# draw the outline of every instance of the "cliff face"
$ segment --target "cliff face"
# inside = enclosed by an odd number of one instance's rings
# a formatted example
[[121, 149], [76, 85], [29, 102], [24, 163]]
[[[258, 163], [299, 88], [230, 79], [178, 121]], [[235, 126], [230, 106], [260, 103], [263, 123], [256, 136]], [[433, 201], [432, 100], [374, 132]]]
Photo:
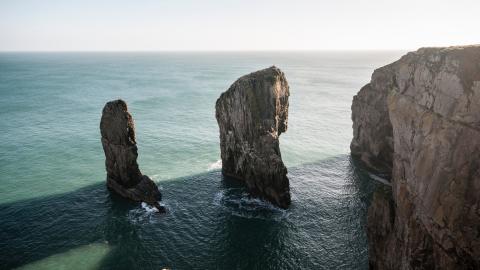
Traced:
[[274, 66], [270, 68], [258, 71], [242, 77], [235, 82], [229, 89], [220, 96], [216, 103], [216, 117], [220, 130], [220, 142], [223, 174], [243, 180], [252, 195], [266, 199], [283, 208], [288, 207], [290, 203], [289, 182], [286, 168], [282, 161], [279, 146], [279, 135], [287, 130], [289, 86], [283, 72]]
[[354, 137], [351, 148], [353, 154], [361, 156], [367, 164], [377, 158], [392, 164], [392, 201], [379, 194], [375, 194], [368, 216], [368, 229], [370, 260], [371, 267], [377, 269], [480, 269], [480, 46], [469, 47], [425, 48], [405, 55], [399, 61], [374, 71], [371, 83], [364, 87], [354, 99], [352, 107], [354, 126]]
[[101, 139], [106, 159], [105, 163], [107, 172], [107, 185], [109, 189], [126, 198], [136, 201], [143, 201], [155, 206], [161, 211], [165, 210], [157, 203], [161, 199], [161, 195], [155, 183], [147, 176], [141, 174], [137, 162], [137, 148], [135, 138], [134, 122], [127, 108], [127, 104], [122, 100], [115, 100], [107, 103], [103, 109], [100, 127], [102, 139]]
[[354, 137], [350, 146], [352, 155], [357, 156], [369, 167], [379, 172], [386, 173], [390, 173], [392, 168], [393, 156], [393, 139], [392, 128], [389, 117], [389, 113], [386, 101], [389, 91], [384, 90], [393, 88], [394, 83], [389, 66], [376, 70], [372, 77], [372, 81], [361, 89], [359, 93], [354, 97], [352, 105], [352, 116]]

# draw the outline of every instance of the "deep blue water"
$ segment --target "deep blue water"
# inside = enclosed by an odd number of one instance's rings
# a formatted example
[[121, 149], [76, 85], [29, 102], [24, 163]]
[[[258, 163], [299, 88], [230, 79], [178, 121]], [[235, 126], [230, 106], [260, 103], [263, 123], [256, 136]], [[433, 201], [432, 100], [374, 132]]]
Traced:
[[[200, 269], [366, 269], [368, 253], [364, 226], [366, 211], [372, 191], [378, 184], [350, 157], [348, 148], [352, 135], [350, 115], [350, 106], [353, 95], [369, 80], [373, 69], [391, 62], [400, 56], [402, 52], [253, 52], [249, 53], [0, 53], [0, 224], [0, 268], [49, 269]], [[264, 202], [249, 198], [240, 184], [230, 179], [223, 179], [219, 170], [219, 141], [214, 109], [216, 98], [242, 75], [273, 65], [280, 67], [286, 74], [291, 90], [288, 131], [281, 136], [282, 157], [289, 170], [293, 201], [290, 210], [280, 210]], [[105, 102], [119, 98], [125, 99], [135, 120], [140, 169], [161, 187], [168, 214], [160, 215], [141, 205], [124, 201], [106, 190], [104, 160], [99, 131], [101, 111]]]

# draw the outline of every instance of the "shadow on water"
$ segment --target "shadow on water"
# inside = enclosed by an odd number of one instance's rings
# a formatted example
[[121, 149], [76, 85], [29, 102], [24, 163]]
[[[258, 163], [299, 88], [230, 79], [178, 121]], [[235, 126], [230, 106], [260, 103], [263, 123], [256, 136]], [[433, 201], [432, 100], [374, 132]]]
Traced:
[[103, 183], [96, 184], [68, 193], [0, 205], [0, 269], [8, 269], [30, 265], [44, 261], [47, 266], [52, 267], [62, 263], [62, 256], [69, 260], [78, 255], [81, 262], [98, 253], [93, 247], [100, 245], [106, 248], [92, 265], [76, 265], [71, 269], [158, 269], [164, 267], [175, 269], [327, 269], [337, 268], [367, 269], [367, 247], [365, 231], [366, 210], [373, 190], [378, 183], [372, 181], [365, 170], [347, 155], [343, 155], [289, 169], [293, 200], [291, 208], [287, 210], [278, 209], [269, 204], [249, 197], [242, 186], [235, 180], [223, 178], [220, 172], [216, 171], [160, 182], [165, 204], [169, 212], [164, 215], [153, 213], [135, 203], [131, 203], [109, 193]]

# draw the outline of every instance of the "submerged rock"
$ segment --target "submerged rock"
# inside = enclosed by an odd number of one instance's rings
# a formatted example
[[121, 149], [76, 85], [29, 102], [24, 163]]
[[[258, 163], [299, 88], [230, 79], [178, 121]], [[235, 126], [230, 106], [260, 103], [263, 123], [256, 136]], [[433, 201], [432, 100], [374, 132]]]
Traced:
[[354, 138], [352, 142], [352, 154], [358, 155], [372, 167], [379, 164], [391, 165], [392, 191], [391, 199], [377, 192], [369, 209], [368, 220], [369, 257], [371, 269], [480, 269], [480, 46], [425, 48], [409, 53], [396, 62], [375, 71], [369, 84], [363, 88], [354, 99], [352, 107], [352, 118], [354, 122]]
[[220, 130], [220, 142], [223, 174], [232, 177], [243, 180], [247, 188], [252, 195], [265, 199], [282, 208], [287, 208], [291, 202], [286, 168], [282, 161], [279, 146], [279, 137], [281, 133], [287, 131], [289, 86], [283, 72], [275, 66], [243, 76], [233, 83], [227, 91], [221, 94], [216, 103], [216, 117]]
[[122, 100], [115, 100], [107, 103], [103, 109], [100, 127], [102, 139], [101, 139], [106, 159], [105, 163], [107, 172], [107, 187], [111, 190], [124, 197], [134, 201], [145, 202], [158, 208], [162, 213], [166, 210], [159, 205], [158, 201], [161, 200], [161, 195], [155, 183], [147, 176], [142, 174], [139, 169], [137, 162], [137, 148], [135, 138], [135, 134], [134, 123], [132, 117], [128, 111], [127, 104]]

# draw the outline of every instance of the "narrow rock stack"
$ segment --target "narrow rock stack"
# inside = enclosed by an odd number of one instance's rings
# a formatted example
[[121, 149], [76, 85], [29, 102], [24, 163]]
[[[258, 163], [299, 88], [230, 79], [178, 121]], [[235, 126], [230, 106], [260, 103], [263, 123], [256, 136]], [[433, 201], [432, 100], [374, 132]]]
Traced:
[[107, 103], [103, 109], [100, 127], [102, 139], [101, 139], [106, 159], [105, 163], [107, 172], [107, 187], [111, 190], [124, 197], [131, 200], [141, 202], [145, 202], [156, 207], [160, 211], [164, 211], [164, 208], [160, 206], [158, 202], [162, 197], [155, 183], [147, 176], [142, 174], [139, 169], [137, 162], [137, 148], [135, 138], [134, 122], [127, 108], [127, 104], [122, 100], [115, 100]]
[[220, 130], [220, 141], [222, 164], [222, 171], [224, 175], [243, 180], [251, 195], [265, 199], [282, 208], [287, 208], [290, 204], [289, 181], [287, 177], [287, 170], [281, 158], [279, 143], [279, 135], [287, 130], [288, 111], [289, 103], [289, 87], [284, 74], [279, 68], [272, 67], [246, 75], [237, 80], [226, 92], [222, 93], [216, 103], [216, 117]]
[[391, 166], [392, 182], [392, 194], [376, 192], [368, 214], [368, 230], [370, 265], [374, 269], [480, 269], [480, 46], [425, 48], [409, 53], [396, 62], [376, 70], [370, 83], [361, 90], [354, 99], [352, 106], [352, 117], [354, 124], [354, 138], [351, 145], [352, 154], [360, 157], [369, 166], [375, 169]]

